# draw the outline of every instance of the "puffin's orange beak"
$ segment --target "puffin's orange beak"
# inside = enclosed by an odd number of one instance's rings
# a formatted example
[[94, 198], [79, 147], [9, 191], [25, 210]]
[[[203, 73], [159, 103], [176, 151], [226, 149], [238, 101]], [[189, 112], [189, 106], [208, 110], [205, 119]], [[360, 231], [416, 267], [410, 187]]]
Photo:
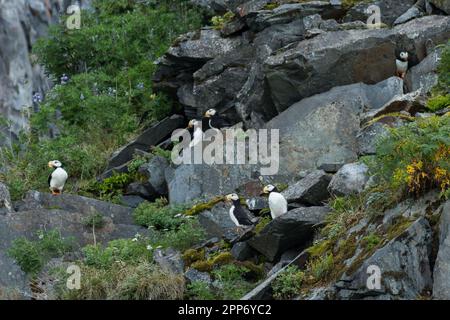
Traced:
[[51, 160], [49, 163], [48, 161], [48, 167], [51, 168], [53, 167]]

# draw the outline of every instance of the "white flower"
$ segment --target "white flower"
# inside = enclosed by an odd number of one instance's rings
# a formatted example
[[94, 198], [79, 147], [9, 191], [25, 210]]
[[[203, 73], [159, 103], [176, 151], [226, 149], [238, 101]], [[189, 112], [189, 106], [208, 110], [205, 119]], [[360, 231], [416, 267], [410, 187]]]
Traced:
[[161, 246], [157, 246], [156, 249], [161, 249], [163, 247]]
[[132, 240], [133, 242], [137, 242], [139, 240], [137, 238], [133, 238]]
[[39, 234], [38, 238], [41, 240], [45, 237], [44, 236], [43, 234]]
[[182, 216], [182, 214], [179, 214], [175, 215], [175, 218], [178, 218]]
[[146, 249], [150, 251], [153, 250], [153, 247], [150, 245], [149, 245], [145, 248], [148, 248]]

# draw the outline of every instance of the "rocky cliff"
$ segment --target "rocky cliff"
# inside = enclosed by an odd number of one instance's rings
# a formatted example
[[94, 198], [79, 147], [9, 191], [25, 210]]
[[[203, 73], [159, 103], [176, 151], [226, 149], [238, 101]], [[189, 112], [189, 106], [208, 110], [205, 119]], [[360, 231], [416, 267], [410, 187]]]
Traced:
[[[11, 201], [6, 186], [1, 185], [0, 200], [0, 298], [18, 297], [39, 299], [64, 298], [90, 299], [133, 298], [211, 299], [215, 298], [324, 300], [329, 299], [450, 299], [449, 268], [450, 241], [449, 164], [449, 104], [432, 109], [429, 102], [438, 93], [448, 97], [447, 68], [441, 64], [449, 59], [450, 20], [448, 2], [432, 0], [321, 1], [255, 0], [202, 0], [192, 2], [207, 9], [214, 25], [180, 36], [157, 62], [153, 80], [154, 91], [170, 96], [183, 110], [153, 124], [112, 154], [107, 167], [98, 179], [109, 183], [132, 172], [134, 180], [123, 182], [120, 205], [71, 194], [56, 197], [32, 190], [20, 201]], [[277, 175], [262, 176], [259, 165], [203, 164], [172, 164], [163, 153], [157, 154], [154, 148], [170, 150], [170, 133], [211, 108], [246, 128], [280, 129], [280, 169]], [[0, 17], [9, 17], [21, 26], [11, 27], [25, 39], [23, 44], [11, 46], [10, 50], [23, 47], [21, 63], [12, 63], [14, 55], [0, 47], [0, 57], [12, 75], [0, 79], [0, 88], [15, 88], [5, 94], [1, 106], [20, 125], [18, 109], [30, 99], [32, 92], [45, 90], [41, 67], [31, 67], [28, 55], [32, 43], [16, 15], [32, 8], [29, 3], [20, 2], [24, 11], [0, 11]], [[40, 268], [31, 269], [36, 263], [23, 258], [23, 251], [46, 247], [44, 231], [57, 230], [62, 238], [74, 237], [76, 244], [71, 250], [52, 251], [38, 263]], [[235, 229], [223, 196], [233, 192], [238, 193], [255, 226], [244, 232]], [[71, 262], [80, 265], [87, 278], [79, 292], [61, 289], [62, 274], [48, 272], [53, 267], [65, 269]], [[276, 185], [288, 202], [289, 211], [277, 219], [270, 219], [267, 197], [261, 196], [262, 187], [270, 183]], [[399, 50], [409, 52], [409, 69], [404, 79], [396, 76], [396, 56]], [[381, 9], [381, 24], [368, 26], [370, 4]], [[50, 24], [51, 10], [42, 6], [41, 16], [44, 25]], [[19, 86], [20, 77], [34, 75], [39, 79]], [[170, 283], [148, 277], [161, 271]]]

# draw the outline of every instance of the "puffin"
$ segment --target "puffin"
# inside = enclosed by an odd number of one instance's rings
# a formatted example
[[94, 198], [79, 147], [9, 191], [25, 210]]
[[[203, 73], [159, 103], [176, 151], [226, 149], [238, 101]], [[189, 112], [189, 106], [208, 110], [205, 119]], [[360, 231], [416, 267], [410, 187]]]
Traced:
[[264, 187], [263, 192], [265, 194], [269, 194], [269, 198], [268, 201], [272, 219], [275, 219], [286, 213], [288, 210], [288, 206], [287, 201], [284, 196], [280, 193], [279, 193], [277, 188], [272, 185], [268, 185]]
[[202, 125], [205, 131], [211, 129], [215, 130], [219, 130], [226, 127], [230, 127], [230, 124], [228, 120], [218, 114], [216, 109], [210, 109], [206, 111], [202, 120]]
[[200, 128], [201, 123], [198, 120], [194, 119], [190, 120], [188, 125], [188, 129], [191, 134], [191, 141], [189, 145], [189, 148], [191, 148], [198, 144], [202, 142], [203, 138], [203, 132], [201, 126]]
[[247, 213], [241, 205], [239, 196], [237, 194], [233, 193], [226, 196], [225, 198], [227, 202], [231, 202], [232, 204], [231, 209], [230, 207], [229, 214], [231, 219], [236, 226], [237, 228], [244, 227], [249, 227], [253, 225], [253, 222], [249, 217]]
[[54, 169], [54, 171], [49, 175], [48, 180], [49, 187], [53, 195], [60, 195], [62, 192], [65, 184], [68, 178], [68, 174], [67, 173], [62, 167], [62, 163], [58, 160], [54, 160], [47, 163], [49, 167]]
[[404, 51], [400, 52], [396, 59], [397, 76], [403, 79], [404, 79], [405, 76], [408, 69], [409, 63], [409, 56], [408, 52]]

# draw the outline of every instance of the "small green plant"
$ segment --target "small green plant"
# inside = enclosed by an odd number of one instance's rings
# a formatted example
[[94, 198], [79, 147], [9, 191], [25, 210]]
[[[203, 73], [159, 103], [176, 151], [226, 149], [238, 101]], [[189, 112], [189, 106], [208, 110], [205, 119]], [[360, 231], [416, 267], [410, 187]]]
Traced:
[[187, 250], [193, 246], [196, 245], [205, 240], [206, 236], [205, 230], [204, 230], [196, 219], [190, 219], [185, 222], [179, 226], [176, 230], [161, 231], [155, 230], [151, 235], [150, 239], [152, 244], [156, 246], [161, 246], [167, 248], [171, 247], [181, 251]]
[[253, 288], [254, 284], [250, 283], [245, 280], [244, 275], [250, 270], [245, 267], [239, 266], [232, 264], [227, 264], [217, 269], [212, 272], [214, 279], [219, 282], [219, 286], [221, 287], [220, 292], [216, 292], [220, 298], [224, 300], [236, 300], [241, 298]]
[[175, 230], [181, 226], [186, 220], [184, 219], [182, 215], [186, 207], [182, 205], [168, 205], [167, 199], [157, 199], [154, 203], [145, 202], [138, 206], [133, 213], [134, 219], [137, 224], [145, 226], [150, 227], [156, 230]]
[[273, 294], [274, 298], [284, 300], [292, 299], [294, 297], [299, 294], [305, 276], [304, 272], [300, 271], [297, 266], [290, 266], [276, 278], [272, 284]]
[[72, 250], [73, 246], [73, 239], [64, 239], [56, 229], [48, 232], [39, 231], [37, 234], [38, 240], [34, 241], [31, 241], [25, 238], [19, 238], [14, 241], [11, 248], [8, 250], [8, 254], [17, 261], [22, 270], [32, 276], [36, 276], [51, 258], [59, 257]]
[[427, 101], [427, 107], [430, 111], [435, 112], [441, 110], [450, 106], [450, 94], [445, 94], [447, 95], [438, 95], [431, 98]]
[[331, 272], [334, 265], [334, 258], [332, 254], [328, 253], [320, 257], [313, 259], [308, 262], [308, 270], [317, 282], [318, 281], [325, 279]]
[[366, 246], [366, 249], [370, 251], [381, 243], [381, 239], [377, 234], [373, 233], [370, 234], [366, 236], [362, 239], [362, 243]]
[[212, 300], [216, 299], [216, 298], [209, 284], [201, 281], [195, 281], [187, 285], [186, 299], [187, 298], [191, 300]]
[[83, 225], [87, 227], [92, 228], [98, 229], [103, 227], [105, 223], [104, 216], [100, 213], [96, 212], [98, 213], [93, 213], [91, 214], [87, 217], [83, 219]]
[[267, 216], [261, 218], [257, 225], [256, 226], [254, 230], [255, 233], [258, 234], [272, 221], [271, 217]]
[[212, 26], [213, 24], [214, 29], [219, 30], [223, 29], [224, 25], [229, 22], [235, 18], [235, 14], [231, 12], [227, 12], [222, 16], [214, 16], [211, 20]]

